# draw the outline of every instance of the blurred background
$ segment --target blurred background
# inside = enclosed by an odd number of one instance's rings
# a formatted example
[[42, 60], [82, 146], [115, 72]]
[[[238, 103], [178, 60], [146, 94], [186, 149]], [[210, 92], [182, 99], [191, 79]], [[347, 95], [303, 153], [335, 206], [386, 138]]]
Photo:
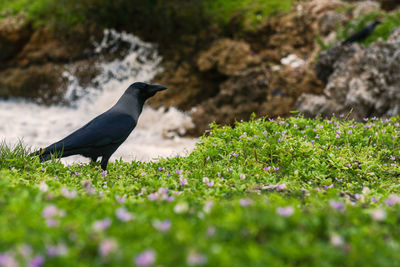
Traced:
[[[252, 116], [286, 117], [298, 111], [307, 116], [344, 116], [357, 120], [375, 116], [384, 117], [400, 115], [400, 2], [396, 0], [366, 1], [320, 0], [229, 0], [40, 0], [0, 0], [0, 138], [11, 145], [20, 141], [32, 148], [43, 147], [64, 137], [113, 105], [131, 83], [141, 81], [163, 84], [170, 88], [149, 101], [134, 132], [112, 158], [148, 160], [162, 156], [185, 155], [193, 149], [197, 137], [205, 133], [211, 122], [234, 125], [235, 121], [247, 120]], [[361, 42], [341, 45], [342, 41], [376, 19], [381, 21], [370, 36]], [[82, 160], [79, 156], [66, 161]]]

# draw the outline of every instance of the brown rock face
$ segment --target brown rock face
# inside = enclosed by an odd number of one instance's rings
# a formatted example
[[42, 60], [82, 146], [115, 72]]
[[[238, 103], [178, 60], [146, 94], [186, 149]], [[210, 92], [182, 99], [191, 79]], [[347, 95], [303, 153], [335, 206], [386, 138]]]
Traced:
[[5, 61], [15, 56], [19, 52], [29, 39], [33, 31], [31, 22], [23, 15], [16, 16], [4, 18], [0, 24], [0, 66], [4, 64], [4, 60]]
[[196, 126], [195, 134], [200, 134], [206, 129], [207, 129], [210, 122], [214, 121], [220, 124], [232, 124], [236, 121], [248, 119], [253, 112], [255, 112], [259, 115], [265, 115], [262, 111], [262, 104], [266, 100], [268, 85], [268, 73], [265, 68], [260, 67], [256, 67], [243, 72], [235, 76], [231, 77], [220, 85], [220, 91], [216, 96], [205, 101], [198, 106], [192, 113], [192, 119]]

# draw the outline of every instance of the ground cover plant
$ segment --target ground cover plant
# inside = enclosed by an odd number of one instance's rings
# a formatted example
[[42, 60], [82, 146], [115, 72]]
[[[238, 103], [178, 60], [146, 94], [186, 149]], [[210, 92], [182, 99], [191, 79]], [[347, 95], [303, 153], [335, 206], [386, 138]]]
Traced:
[[194, 152], [186, 157], [174, 157], [147, 162], [129, 162], [117, 161], [109, 165], [109, 173], [102, 172], [99, 165], [81, 164], [65, 166], [56, 160], [43, 164], [28, 157], [22, 147], [10, 148], [3, 144], [0, 150], [0, 266], [256, 266], [395, 266], [399, 261], [400, 237], [399, 136], [399, 118], [384, 119], [366, 118], [363, 124], [338, 117], [324, 120], [293, 117], [288, 119], [260, 119], [237, 123], [235, 127], [213, 125], [213, 129], [200, 140]]

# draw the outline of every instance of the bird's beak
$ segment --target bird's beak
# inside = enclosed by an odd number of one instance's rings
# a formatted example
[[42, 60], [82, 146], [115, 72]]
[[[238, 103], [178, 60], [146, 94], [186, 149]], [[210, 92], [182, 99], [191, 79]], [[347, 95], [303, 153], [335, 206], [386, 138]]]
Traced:
[[152, 92], [156, 92], [166, 90], [167, 88], [167, 87], [160, 85], [151, 85], [150, 89]]

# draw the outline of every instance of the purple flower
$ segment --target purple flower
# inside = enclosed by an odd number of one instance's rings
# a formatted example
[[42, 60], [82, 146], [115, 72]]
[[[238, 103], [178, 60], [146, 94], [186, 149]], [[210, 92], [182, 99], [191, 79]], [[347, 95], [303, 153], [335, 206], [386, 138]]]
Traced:
[[93, 230], [98, 231], [103, 231], [107, 229], [111, 224], [111, 220], [108, 218], [106, 218], [102, 220], [98, 220], [93, 223], [92, 228]]
[[235, 157], [238, 157], [240, 155], [236, 153], [231, 154]]
[[281, 168], [273, 166], [273, 168], [276, 172], [277, 171]]
[[76, 197], [77, 193], [75, 190], [73, 190], [69, 191], [68, 188], [64, 187], [61, 190], [62, 195], [67, 198], [72, 199]]
[[132, 214], [126, 210], [127, 209], [120, 207], [122, 208], [118, 208], [115, 213], [116, 216], [120, 221], [125, 222], [131, 221], [133, 218]]
[[348, 134], [352, 134], [353, 133], [352, 130], [348, 130]]
[[242, 181], [243, 180], [246, 178], [246, 175], [244, 174], [240, 174], [239, 177]]
[[154, 220], [152, 224], [154, 228], [161, 232], [166, 232], [170, 229], [171, 225], [171, 222], [168, 220], [164, 220], [162, 221], [158, 220]]
[[332, 184], [330, 185], [325, 185], [323, 186], [325, 190], [328, 189], [333, 188], [334, 185]]
[[59, 212], [56, 206], [52, 204], [47, 205], [44, 209], [43, 208], [42, 215], [44, 218], [48, 218], [56, 216], [60, 213]]
[[282, 183], [284, 184], [279, 184], [275, 186], [276, 189], [280, 191], [281, 190], [287, 189], [286, 188], [286, 184]]
[[147, 198], [152, 201], [156, 200], [160, 198], [160, 194], [156, 192], [154, 193], [149, 194]]
[[147, 176], [146, 172], [142, 172], [141, 175], [142, 176]]
[[30, 262], [29, 266], [32, 267], [39, 267], [43, 265], [44, 263], [44, 257], [40, 255], [39, 255], [35, 257], [30, 261]]
[[101, 174], [102, 178], [105, 178], [106, 174], [107, 176], [108, 171], [106, 170], [102, 171]]
[[329, 203], [332, 208], [336, 210], [344, 210], [345, 206], [344, 205], [341, 201], [330, 200]]
[[181, 174], [183, 173], [183, 170], [176, 170], [176, 174], [180, 175]]
[[1, 254], [0, 252], [0, 266], [5, 267], [15, 267], [19, 266], [13, 255], [6, 253]]
[[369, 119], [364, 117], [363, 120], [365, 121], [369, 121], [367, 120]]
[[252, 200], [247, 198], [244, 198], [239, 200], [239, 204], [243, 207], [245, 207], [250, 205], [254, 202]]
[[399, 123], [395, 123], [394, 125], [395, 127], [399, 127]]
[[77, 176], [81, 175], [80, 174], [77, 170], [74, 174]]
[[386, 199], [385, 204], [388, 206], [392, 206], [396, 204], [400, 204], [400, 196], [398, 195], [391, 194], [387, 200]]
[[320, 138], [318, 134], [315, 136], [315, 139], [319, 139]]
[[117, 196], [115, 196], [116, 201], [121, 204], [125, 203], [126, 199], [126, 195], [125, 195], [121, 197]]
[[288, 206], [284, 207], [279, 207], [276, 212], [280, 215], [285, 217], [289, 217], [293, 214], [294, 210], [295, 209], [291, 206]]
[[208, 187], [210, 187], [214, 186], [214, 180], [212, 180], [207, 183]]
[[102, 257], [106, 257], [110, 254], [115, 251], [117, 247], [117, 243], [114, 240], [110, 239], [104, 239], [99, 245], [99, 252]]
[[339, 134], [336, 134], [336, 137], [337, 139], [341, 137], [340, 136]]
[[378, 199], [374, 197], [372, 197], [371, 200], [373, 203], [377, 203], [378, 201]]
[[67, 247], [62, 243], [55, 245], [51, 245], [47, 247], [46, 252], [46, 254], [50, 257], [63, 256], [67, 254]]
[[230, 167], [229, 169], [228, 167], [227, 172], [231, 173], [233, 171]]
[[395, 161], [396, 157], [395, 159], [395, 156], [391, 155], [393, 156], [390, 156], [390, 160]]
[[209, 183], [209, 178], [207, 177], [203, 177], [203, 180], [202, 178], [203, 183]]
[[158, 190], [159, 193], [162, 194], [168, 194], [169, 190], [170, 189], [166, 188], [160, 187]]
[[268, 167], [264, 167], [265, 172], [266, 171], [269, 171], [271, 168], [269, 165]]
[[331, 120], [327, 120], [327, 123], [330, 124], [333, 122]]
[[155, 251], [151, 249], [148, 249], [138, 255], [135, 260], [136, 265], [140, 267], [144, 267], [152, 265], [155, 261], [156, 255]]
[[369, 128], [373, 127], [372, 126], [368, 124], [364, 126], [366, 127], [365, 128], [369, 129]]
[[179, 178], [180, 182], [180, 185], [183, 186], [187, 185], [187, 179], [185, 178], [181, 178], [183, 177]]

